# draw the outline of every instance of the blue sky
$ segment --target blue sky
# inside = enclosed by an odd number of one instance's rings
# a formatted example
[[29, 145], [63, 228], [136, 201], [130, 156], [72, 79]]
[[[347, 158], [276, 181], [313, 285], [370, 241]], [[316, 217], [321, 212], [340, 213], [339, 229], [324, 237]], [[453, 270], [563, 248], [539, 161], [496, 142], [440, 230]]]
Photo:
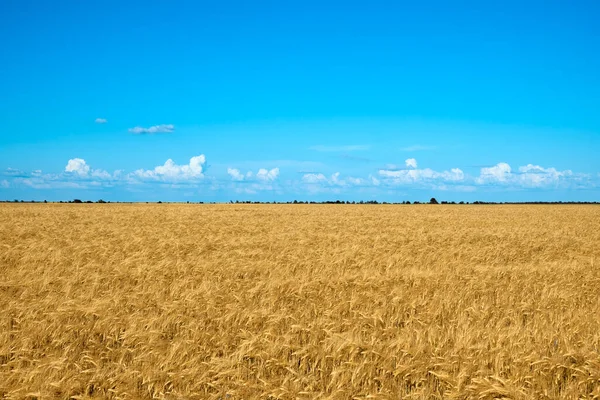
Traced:
[[469, 201], [600, 200], [600, 3], [595, 1], [372, 1], [368, 2], [306, 1], [174, 1], [43, 1], [9, 0], [0, 2], [0, 47], [0, 199], [68, 200], [73, 198], [136, 201], [322, 200], [327, 199], [396, 201], [437, 199]]

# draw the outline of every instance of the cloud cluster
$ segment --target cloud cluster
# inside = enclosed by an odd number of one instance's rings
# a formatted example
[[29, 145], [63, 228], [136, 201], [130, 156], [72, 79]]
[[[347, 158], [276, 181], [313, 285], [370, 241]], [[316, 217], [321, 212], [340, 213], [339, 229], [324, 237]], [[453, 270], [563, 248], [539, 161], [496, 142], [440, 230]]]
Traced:
[[83, 189], [93, 187], [106, 186], [110, 186], [116, 178], [112, 175], [103, 170], [90, 168], [84, 159], [79, 158], [69, 159], [63, 173], [58, 174], [44, 173], [40, 170], [35, 170], [29, 173], [24, 172], [8, 168], [4, 173], [11, 181], [4, 180], [6, 188], [7, 186], [15, 187], [24, 186], [35, 189], [59, 189], [70, 188]]
[[[68, 160], [65, 170], [68, 176], [73, 177], [73, 176], [81, 178], [93, 178], [103, 180], [115, 179], [115, 176], [102, 169], [91, 169], [84, 159], [79, 158], [76, 158]], [[43, 176], [41, 169], [36, 171], [33, 171], [32, 176], [37, 177]]]
[[280, 185], [275, 182], [279, 176], [280, 171], [278, 167], [271, 169], [261, 168], [255, 173], [248, 171], [244, 174], [238, 168], [228, 168], [227, 172], [233, 182], [229, 186], [230, 189], [237, 193], [246, 194], [255, 194], [262, 191], [275, 191], [277, 192]]
[[380, 169], [378, 172], [379, 176], [389, 185], [428, 184], [428, 185], [446, 182], [459, 182], [465, 180], [465, 174], [460, 168], [453, 168], [448, 171], [436, 171], [429, 168], [422, 169], [418, 169], [416, 159], [410, 158], [405, 161], [406, 169], [398, 169], [394, 168], [390, 169]]
[[491, 167], [487, 167], [481, 168], [479, 179], [477, 177], [478, 183], [493, 182], [506, 182], [511, 175], [511, 168], [509, 164], [502, 162]]
[[249, 172], [248, 171], [247, 175], [242, 174], [239, 169], [231, 168], [227, 168], [227, 172], [231, 177], [234, 181], [242, 181], [247, 177], [251, 177], [253, 173]]
[[387, 185], [418, 185], [431, 188], [464, 189], [472, 190], [477, 186], [499, 186], [507, 188], [522, 188], [567, 187], [572, 183], [586, 180], [586, 174], [574, 174], [571, 170], [559, 171], [554, 168], [545, 168], [538, 165], [529, 164], [521, 167], [515, 172], [508, 163], [501, 162], [489, 167], [481, 168], [478, 176], [468, 176], [459, 168], [442, 171], [436, 171], [429, 168], [418, 169], [416, 159], [412, 158], [405, 161], [406, 168], [400, 169], [393, 165], [389, 165], [384, 169], [379, 170], [379, 175]]
[[415, 158], [410, 158], [406, 160], [405, 159], [405, 163], [406, 167], [411, 168], [417, 169], [417, 162]]
[[80, 176], [87, 176], [90, 170], [90, 168], [83, 159], [79, 158], [69, 159], [65, 169], [66, 172], [74, 173]]
[[177, 165], [172, 159], [168, 159], [163, 165], [157, 166], [151, 170], [138, 169], [130, 175], [133, 177], [145, 180], [179, 181], [186, 180], [199, 179], [204, 178], [203, 171], [206, 160], [205, 155], [199, 155], [191, 158], [188, 164], [182, 165]]
[[103, 124], [107, 123], [107, 119], [103, 118], [96, 118], [95, 121], [95, 123], [99, 124]]
[[317, 185], [326, 186], [331, 188], [335, 187], [342, 188], [340, 187], [362, 186], [371, 184], [376, 185], [380, 182], [371, 176], [368, 177], [368, 179], [355, 177], [349, 177], [341, 178], [340, 172], [337, 172], [328, 177], [321, 173], [307, 173], [302, 176], [301, 181], [303, 184], [310, 185]]
[[204, 171], [206, 160], [205, 155], [199, 155], [191, 158], [188, 164], [178, 166], [172, 159], [168, 159], [165, 163], [149, 170], [140, 169], [130, 173], [119, 170], [110, 173], [102, 169], [92, 169], [83, 158], [75, 158], [68, 160], [63, 172], [58, 174], [43, 173], [37, 170], [27, 174], [10, 168], [5, 171], [4, 175], [10, 178], [13, 183], [39, 189], [73, 188], [108, 187], [117, 185], [140, 184], [147, 182], [157, 182], [174, 185], [188, 184], [194, 184], [204, 179]]
[[63, 173], [57, 174], [45, 174], [38, 170], [34, 171], [29, 174], [21, 173], [15, 174], [16, 170], [8, 169], [4, 174], [13, 178], [13, 182], [38, 189], [75, 188], [83, 189], [94, 187], [108, 187], [117, 185], [138, 184], [146, 182], [159, 182], [173, 185], [200, 182], [204, 177], [203, 171], [207, 160], [203, 154], [191, 158], [188, 164], [178, 166], [173, 160], [169, 159], [162, 165], [157, 166], [152, 170], [139, 169], [130, 173], [125, 173], [121, 170], [117, 170], [111, 173], [101, 169], [92, 169], [83, 158], [75, 158], [68, 160]]
[[261, 180], [262, 181], [272, 181], [276, 179], [279, 175], [279, 168], [274, 168], [270, 170], [265, 169], [263, 168], [264, 169], [259, 169], [259, 170], [256, 175], [257, 179]]
[[302, 176], [302, 182], [310, 184], [315, 184], [328, 181], [327, 177], [321, 173], [307, 173]]
[[162, 124], [160, 125], [153, 126], [146, 128], [137, 126], [128, 130], [130, 133], [137, 134], [145, 134], [168, 133], [173, 133], [175, 128], [173, 124]]
[[399, 167], [395, 165], [389, 165], [378, 171], [377, 177], [370, 176], [366, 178], [348, 177], [342, 179], [339, 172], [330, 176], [317, 172], [306, 173], [301, 177], [301, 182], [311, 188], [346, 188], [358, 186], [363, 187], [376, 187], [380, 186], [384, 188], [405, 187], [424, 189], [464, 191], [474, 191], [479, 186], [488, 186], [492, 184], [519, 187], [544, 187], [573, 176], [572, 171], [558, 171], [553, 168], [545, 168], [531, 164], [519, 168], [519, 173], [514, 173], [508, 163], [500, 163], [491, 167], [481, 168], [479, 176], [469, 176], [461, 168], [453, 168], [439, 171], [429, 168], [419, 168], [416, 158], [407, 158], [404, 163], [404, 167]]
[[227, 173], [231, 176], [232, 180], [237, 181], [252, 180], [256, 180], [264, 182], [271, 182], [277, 179], [279, 175], [279, 168], [274, 168], [270, 170], [263, 168], [259, 169], [255, 175], [252, 171], [249, 171], [245, 174], [241, 173], [239, 169], [232, 168], [228, 168]]
[[581, 180], [586, 178], [587, 176], [583, 174], [575, 174], [570, 170], [559, 171], [554, 168], [545, 168], [538, 165], [529, 164], [518, 168], [518, 172], [513, 172], [509, 164], [502, 162], [490, 167], [481, 168], [479, 177], [474, 180], [478, 184], [493, 184], [507, 186], [513, 186], [539, 188], [544, 187], [555, 187], [568, 184], [570, 180]]
[[140, 169], [127, 173], [119, 170], [111, 173], [101, 169], [94, 169], [82, 158], [69, 158], [62, 173], [50, 174], [38, 170], [28, 173], [9, 168], [0, 174], [0, 188], [16, 187], [20, 185], [38, 189], [55, 188], [84, 188], [134, 184], [139, 188], [153, 182], [170, 187], [198, 187], [203, 182], [213, 190], [227, 189], [241, 193], [256, 193], [260, 191], [288, 192], [293, 191], [323, 192], [338, 193], [344, 191], [355, 190], [377, 194], [382, 190], [394, 190], [400, 187], [422, 189], [463, 191], [486, 190], [490, 188], [501, 188], [505, 190], [538, 189], [566, 189], [599, 188], [600, 176], [576, 173], [569, 170], [564, 170], [532, 164], [524, 165], [514, 169], [506, 162], [480, 168], [476, 175], [467, 175], [459, 168], [439, 171], [428, 168], [420, 168], [416, 158], [407, 158], [402, 166], [390, 165], [378, 170], [375, 176], [369, 175], [360, 177], [344, 176], [338, 171], [330, 175], [322, 173], [317, 170], [303, 171], [300, 179], [280, 181], [280, 168], [261, 168], [244, 172], [232, 167], [225, 169], [229, 177], [222, 185], [217, 177], [205, 176], [207, 164], [205, 155], [201, 154], [190, 158], [188, 163], [180, 165], [170, 158], [163, 164], [150, 169]]

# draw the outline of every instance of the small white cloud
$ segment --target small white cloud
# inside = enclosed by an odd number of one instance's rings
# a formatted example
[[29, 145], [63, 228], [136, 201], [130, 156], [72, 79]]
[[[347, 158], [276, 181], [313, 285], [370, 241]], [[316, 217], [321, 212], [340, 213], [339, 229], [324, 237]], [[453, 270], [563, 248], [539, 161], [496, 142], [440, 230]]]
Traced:
[[244, 180], [244, 174], [240, 173], [239, 169], [229, 168], [227, 169], [227, 173], [231, 176], [233, 180], [237, 181], [241, 181]]
[[174, 128], [175, 128], [173, 124], [162, 124], [160, 125], [152, 126], [148, 128], [138, 126], [129, 129], [129, 133], [140, 134], [145, 134], [166, 133], [170, 133], [174, 132]]
[[464, 179], [465, 177], [464, 173], [461, 169], [457, 168], [452, 168], [449, 174], [446, 170], [444, 173], [446, 175], [444, 175], [447, 180], [456, 181], [460, 181]]
[[358, 186], [367, 184], [369, 182], [366, 180], [361, 178], [351, 177], [347, 177], [342, 180], [340, 172], [336, 172], [328, 178], [324, 174], [320, 173], [308, 173], [303, 175], [302, 179], [302, 183], [307, 184], [312, 186], [317, 185], [321, 186], [323, 189], [334, 190], [334, 189], [338, 190], [341, 188], [347, 188], [350, 186]]
[[104, 170], [98, 169], [100, 170], [93, 170], [91, 174], [92, 177], [101, 179], [105, 180], [113, 178], [113, 177], [111, 174]]
[[413, 159], [406, 160], [406, 166], [412, 169], [394, 170], [380, 170], [379, 175], [389, 183], [394, 184], [406, 184], [427, 182], [432, 183], [436, 181], [447, 181], [451, 182], [462, 181], [465, 177], [463, 171], [458, 168], [454, 168], [449, 171], [438, 172], [429, 168], [421, 169], [416, 169], [416, 161]]
[[0, 188], [8, 188], [10, 185], [8, 181], [7, 180], [3, 180], [1, 181], [0, 182]]
[[[534, 172], [544, 172], [547, 170], [546, 169], [540, 166], [531, 164], [526, 165], [528, 166], [523, 166], [519, 167], [519, 172], [523, 173]], [[556, 169], [552, 168], [550, 169], [554, 170]]]
[[273, 182], [279, 177], [279, 168], [268, 169], [264, 168], [259, 169], [255, 174], [251, 171], [247, 171], [245, 174], [238, 169], [234, 168], [228, 168], [227, 171], [231, 178], [234, 182], [229, 187], [237, 193], [250, 194], [255, 194], [260, 192], [277, 190], [278, 185]]
[[[89, 177], [96, 178], [103, 180], [113, 179], [113, 176], [105, 170], [97, 169], [92, 170], [85, 160], [78, 158], [68, 160], [68, 162], [65, 171], [74, 175], [80, 178], [85, 178]], [[37, 170], [32, 172], [32, 177], [43, 177], [47, 180], [50, 175], [43, 175], [41, 170]]]
[[67, 166], [65, 167], [65, 171], [68, 172], [76, 174], [83, 177], [83, 176], [87, 176], [90, 170], [90, 168], [83, 159], [79, 158], [69, 159]]
[[95, 121], [95, 123], [99, 124], [103, 124], [107, 123], [107, 119], [103, 118], [96, 118]]
[[415, 158], [410, 158], [405, 160], [406, 167], [411, 168], [417, 168], [417, 162]]
[[362, 185], [365, 183], [363, 179], [359, 178], [351, 177], [349, 177], [345, 180], [347, 180], [349, 184], [356, 186]]
[[302, 180], [305, 183], [314, 184], [316, 183], [327, 182], [327, 178], [323, 174], [319, 173], [318, 174], [314, 173], [310, 173], [303, 175]]
[[169, 180], [185, 180], [203, 178], [203, 167], [206, 162], [206, 159], [204, 155], [200, 155], [191, 158], [189, 164], [185, 165], [178, 165], [171, 159], [167, 160], [164, 165], [155, 167], [153, 170], [145, 170], [141, 169], [134, 172], [132, 176], [139, 178], [146, 179]]
[[256, 174], [251, 171], [247, 171], [244, 175], [239, 169], [233, 168], [228, 168], [227, 173], [231, 176], [232, 180], [237, 181], [249, 181], [256, 180], [260, 181], [264, 183], [271, 182], [277, 179], [279, 175], [279, 168], [274, 168], [270, 170], [263, 168], [259, 169]]
[[332, 174], [331, 178], [331, 182], [335, 184], [339, 184], [343, 182], [342, 180], [341, 182], [339, 178], [340, 174], [341, 173], [337, 172], [333, 174]]
[[479, 179], [480, 183], [491, 181], [504, 182], [511, 177], [511, 168], [509, 164], [502, 162], [492, 167], [481, 168], [480, 175]]
[[256, 178], [263, 181], [272, 181], [276, 179], [278, 177], [279, 173], [279, 168], [274, 168], [270, 170], [265, 169], [263, 168], [258, 171], [256, 175]]

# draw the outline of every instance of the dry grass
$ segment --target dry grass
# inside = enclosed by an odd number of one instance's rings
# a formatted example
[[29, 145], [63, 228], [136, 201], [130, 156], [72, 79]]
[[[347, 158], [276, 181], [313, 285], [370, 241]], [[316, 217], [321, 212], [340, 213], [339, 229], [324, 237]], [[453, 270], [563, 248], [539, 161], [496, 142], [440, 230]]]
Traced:
[[600, 394], [600, 206], [461, 206], [109, 205], [7, 205], [0, 205], [0, 398], [77, 398], [318, 399], [540, 398], [598, 398]]

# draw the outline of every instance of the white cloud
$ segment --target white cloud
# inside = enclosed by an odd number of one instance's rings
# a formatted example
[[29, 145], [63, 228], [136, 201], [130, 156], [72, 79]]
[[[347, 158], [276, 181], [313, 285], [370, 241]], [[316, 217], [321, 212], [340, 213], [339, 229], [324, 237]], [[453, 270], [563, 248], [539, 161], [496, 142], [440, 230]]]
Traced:
[[107, 119], [103, 118], [96, 118], [95, 121], [95, 123], [99, 124], [103, 124], [107, 123]]
[[186, 180], [203, 178], [203, 169], [206, 159], [204, 155], [200, 155], [191, 158], [189, 164], [183, 165], [178, 165], [171, 159], [167, 160], [164, 165], [155, 167], [153, 170], [146, 170], [140, 169], [132, 173], [134, 177], [145, 179], [166, 180]]
[[554, 168], [544, 168], [538, 165], [527, 164], [529, 165], [519, 167], [519, 172], [522, 174], [515, 176], [517, 182], [524, 186], [538, 187], [550, 185], [557, 185], [560, 181], [575, 176], [571, 170], [559, 171]]
[[556, 171], [554, 168], [546, 169], [540, 166], [531, 164], [526, 165], [528, 166], [523, 166], [519, 167], [519, 172], [523, 173], [536, 172], [545, 172], [549, 170], [553, 170]]
[[362, 185], [365, 183], [364, 179], [361, 178], [349, 177], [346, 179], [351, 185], [356, 186]]
[[331, 188], [336, 187], [340, 187], [359, 186], [367, 184], [369, 182], [366, 180], [361, 178], [353, 177], [340, 178], [341, 175], [340, 172], [336, 172], [328, 178], [322, 173], [312, 173], [304, 174], [302, 178], [302, 183], [310, 185], [317, 185], [326, 186]]
[[[71, 177], [86, 178], [90, 177], [105, 180], [117, 179], [117, 170], [114, 176], [102, 169], [91, 169], [84, 159], [79, 158], [75, 158], [69, 160], [65, 168], [65, 172], [69, 173]], [[34, 170], [31, 175], [33, 177], [42, 177], [47, 181], [51, 176], [53, 181], [60, 178], [58, 177], [47, 174], [43, 175], [41, 170]]]
[[314, 184], [316, 183], [327, 182], [327, 178], [323, 174], [319, 173], [311, 173], [303, 175], [302, 180], [305, 183]]
[[265, 168], [261, 168], [255, 173], [249, 171], [244, 174], [239, 169], [233, 168], [228, 168], [227, 171], [233, 181], [230, 185], [229, 188], [237, 193], [246, 194], [255, 194], [264, 191], [277, 191], [280, 185], [273, 183], [279, 176], [279, 168], [274, 168], [269, 170]]
[[111, 174], [104, 170], [98, 169], [100, 170], [93, 170], [91, 174], [92, 177], [101, 179], [105, 180], [113, 178], [113, 177]]
[[539, 188], [549, 186], [555, 187], [559, 185], [568, 186], [569, 180], [577, 181], [587, 177], [582, 174], [574, 174], [571, 170], [559, 171], [555, 168], [545, 168], [538, 165], [529, 164], [524, 166], [520, 166], [517, 173], [513, 172], [509, 164], [505, 163], [499, 163], [493, 167], [481, 168], [480, 175], [474, 180], [478, 184], [499, 184], [507, 186]]
[[[414, 169], [392, 170], [380, 170], [379, 175], [389, 183], [396, 184], [404, 184], [419, 183], [437, 181], [457, 182], [465, 179], [464, 172], [458, 168], [454, 168], [449, 171], [438, 172], [428, 168], [422, 169], [416, 169], [416, 162]], [[407, 167], [409, 164], [407, 159], [407, 161]]]
[[337, 146], [333, 146], [315, 145], [317, 146], [312, 146], [308, 149], [315, 151], [322, 152], [342, 152], [359, 151], [363, 151], [367, 150], [371, 147], [367, 145], [355, 145]]
[[148, 128], [138, 126], [129, 129], [129, 133], [140, 134], [145, 134], [166, 133], [170, 133], [174, 132], [174, 128], [175, 128], [173, 124], [162, 124], [160, 125], [152, 126]]
[[244, 174], [240, 173], [239, 169], [228, 168], [227, 171], [227, 173], [231, 176], [233, 180], [237, 181], [241, 181], [244, 180]]
[[415, 158], [408, 158], [410, 159], [406, 159], [405, 162], [406, 167], [411, 168], [417, 168], [417, 162]]
[[76, 174], [81, 177], [89, 175], [90, 168], [83, 159], [79, 158], [69, 159], [67, 166], [66, 166], [64, 171]]
[[237, 181], [247, 181], [255, 179], [264, 182], [269, 182], [273, 181], [277, 179], [280, 171], [279, 168], [274, 168], [270, 170], [261, 167], [255, 175], [252, 171], [249, 171], [244, 174], [239, 169], [233, 168], [228, 168], [227, 173], [231, 176], [232, 180]]
[[342, 185], [346, 182], [339, 179], [340, 174], [341, 173], [337, 172], [333, 174], [332, 174], [331, 178], [331, 182], [335, 184]]
[[300, 182], [293, 182], [299, 185], [295, 188], [300, 192], [306, 194], [326, 193], [337, 194], [348, 192], [352, 190], [356, 190], [361, 193], [372, 190], [380, 184], [379, 180], [371, 175], [367, 178], [363, 178], [350, 176], [344, 176], [339, 172], [335, 172], [329, 177], [322, 173], [307, 173], [303, 175]]
[[478, 175], [467, 176], [461, 169], [457, 168], [441, 171], [436, 171], [429, 168], [419, 169], [417, 162], [414, 158], [405, 159], [405, 169], [390, 164], [376, 174], [360, 177], [346, 176], [338, 172], [328, 175], [317, 172], [303, 172], [302, 178], [280, 182], [280, 167], [270, 169], [264, 168], [245, 171], [235, 168], [227, 168], [227, 172], [233, 182], [221, 187], [215, 178], [205, 177], [206, 159], [203, 154], [191, 158], [187, 164], [179, 165], [169, 158], [164, 164], [148, 170], [142, 169], [129, 173], [118, 170], [112, 173], [102, 169], [94, 169], [82, 158], [69, 159], [63, 173], [43, 173], [40, 169], [27, 173], [9, 168], [0, 174], [0, 188], [25, 186], [40, 189], [108, 187], [131, 184], [140, 185], [154, 181], [159, 187], [172, 188], [198, 188], [201, 180], [206, 183], [207, 190], [220, 190], [225, 188], [242, 193], [256, 193], [270, 189], [276, 193], [284, 193], [290, 189], [296, 189], [305, 193], [316, 193], [320, 192], [339, 193], [352, 189], [360, 193], [376, 193], [393, 190], [402, 185], [438, 190], [461, 191], [486, 190], [485, 187], [496, 186], [505, 189], [542, 188], [580, 189], [600, 187], [600, 174], [587, 174], [575, 173], [570, 170], [559, 171], [555, 168], [529, 164], [514, 169], [507, 163], [502, 162], [493, 166], [481, 168]]
[[492, 167], [481, 168], [480, 175], [478, 179], [479, 183], [492, 182], [504, 182], [508, 180], [511, 176], [511, 168], [509, 164], [502, 162]]
[[10, 185], [8, 181], [7, 180], [3, 180], [1, 181], [0, 182], [0, 188], [8, 188]]
[[279, 173], [279, 168], [274, 168], [270, 170], [269, 170], [262, 168], [256, 173], [256, 178], [262, 181], [272, 181], [276, 179], [278, 177]]
[[444, 176], [447, 180], [458, 181], [463, 180], [465, 177], [464, 173], [461, 169], [457, 168], [452, 168], [449, 174], [446, 170], [443, 174]]

